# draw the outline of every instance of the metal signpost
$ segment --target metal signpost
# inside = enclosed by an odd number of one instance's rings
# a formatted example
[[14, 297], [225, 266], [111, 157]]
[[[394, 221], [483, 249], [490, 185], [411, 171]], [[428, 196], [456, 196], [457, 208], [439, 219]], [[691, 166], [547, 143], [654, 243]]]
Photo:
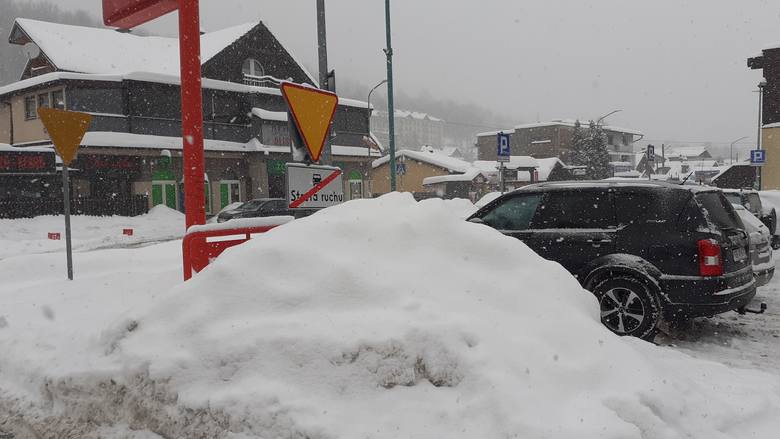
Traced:
[[655, 154], [654, 145], [649, 144], [646, 151], [647, 167], [648, 180], [652, 179], [651, 175], [653, 168], [655, 160]]
[[499, 169], [500, 193], [504, 194], [505, 190], [504, 167], [504, 163], [509, 162], [511, 157], [511, 152], [509, 135], [502, 132], [497, 133], [497, 160], [500, 164]]
[[73, 280], [73, 271], [70, 216], [70, 203], [69, 170], [70, 165], [75, 158], [82, 139], [91, 124], [91, 115], [82, 113], [39, 107], [38, 114], [51, 139], [54, 146], [62, 161], [63, 189], [67, 266], [67, 275], [69, 280]]

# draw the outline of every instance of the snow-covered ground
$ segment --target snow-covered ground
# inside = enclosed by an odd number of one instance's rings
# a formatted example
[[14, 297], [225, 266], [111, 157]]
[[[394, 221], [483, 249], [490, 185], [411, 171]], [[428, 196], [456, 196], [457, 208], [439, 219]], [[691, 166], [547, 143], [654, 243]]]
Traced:
[[[155, 207], [147, 214], [136, 217], [97, 217], [74, 215], [71, 221], [73, 251], [82, 251], [144, 244], [181, 238], [184, 230], [184, 215], [172, 209], [160, 205]], [[37, 253], [64, 251], [65, 245], [64, 216], [40, 216], [27, 219], [0, 219], [0, 260], [13, 256]], [[60, 233], [60, 240], [48, 240], [48, 233]], [[133, 229], [133, 236], [123, 235], [123, 229]]]
[[[33, 245], [0, 259], [0, 431], [26, 437], [433, 438], [449, 437], [478, 438], [775, 438], [780, 430], [780, 337], [780, 281], [774, 281], [759, 293], [770, 309], [765, 315], [740, 317], [729, 315], [699, 322], [686, 341], [659, 336], [660, 346], [613, 335], [599, 324], [597, 301], [557, 264], [542, 260], [521, 243], [482, 226], [461, 220], [474, 208], [461, 201], [427, 200], [416, 204], [409, 195], [395, 194], [372, 200], [358, 200], [285, 225], [228, 252], [190, 282], [181, 284], [180, 241], [122, 248], [86, 245], [75, 255], [76, 281], [65, 281], [62, 252], [41, 252]], [[95, 221], [92, 238], [96, 243], [113, 234], [112, 218]], [[180, 231], [181, 220], [170, 218], [171, 231]], [[16, 242], [25, 234], [4, 234], [6, 241]]]

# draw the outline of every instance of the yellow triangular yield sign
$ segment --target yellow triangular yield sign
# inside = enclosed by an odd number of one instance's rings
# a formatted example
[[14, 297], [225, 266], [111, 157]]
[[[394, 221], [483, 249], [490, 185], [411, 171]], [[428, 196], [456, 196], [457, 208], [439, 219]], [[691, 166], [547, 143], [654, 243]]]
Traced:
[[282, 93], [287, 103], [299, 133], [309, 152], [312, 161], [318, 161], [329, 133], [329, 129], [338, 103], [338, 95], [322, 90], [287, 82], [282, 82], [281, 87]]
[[83, 113], [67, 111], [43, 107], [38, 108], [38, 114], [49, 135], [56, 150], [65, 165], [69, 165], [74, 160], [82, 139], [90, 125], [91, 119], [91, 115]]

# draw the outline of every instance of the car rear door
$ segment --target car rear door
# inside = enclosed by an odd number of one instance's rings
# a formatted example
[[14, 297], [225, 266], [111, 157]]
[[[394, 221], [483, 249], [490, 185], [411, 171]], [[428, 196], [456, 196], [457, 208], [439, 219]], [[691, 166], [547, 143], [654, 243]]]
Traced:
[[605, 187], [581, 188], [551, 191], [546, 193], [531, 224], [534, 242], [533, 248], [544, 258], [558, 262], [578, 278], [585, 274], [583, 272], [590, 262], [602, 256], [614, 253], [617, 227], [611, 190]]

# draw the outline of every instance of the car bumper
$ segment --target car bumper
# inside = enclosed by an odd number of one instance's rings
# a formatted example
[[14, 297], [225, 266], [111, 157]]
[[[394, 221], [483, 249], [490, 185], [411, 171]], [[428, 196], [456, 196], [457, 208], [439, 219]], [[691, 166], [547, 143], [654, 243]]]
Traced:
[[771, 267], [763, 270], [758, 270], [754, 271], [754, 275], [757, 287], [763, 286], [769, 283], [773, 277], [775, 271], [775, 267]]
[[660, 285], [666, 303], [664, 315], [668, 318], [711, 316], [741, 308], [747, 305], [756, 294], [757, 283], [753, 276], [752, 266], [724, 276], [712, 277], [682, 276], [661, 276]]

